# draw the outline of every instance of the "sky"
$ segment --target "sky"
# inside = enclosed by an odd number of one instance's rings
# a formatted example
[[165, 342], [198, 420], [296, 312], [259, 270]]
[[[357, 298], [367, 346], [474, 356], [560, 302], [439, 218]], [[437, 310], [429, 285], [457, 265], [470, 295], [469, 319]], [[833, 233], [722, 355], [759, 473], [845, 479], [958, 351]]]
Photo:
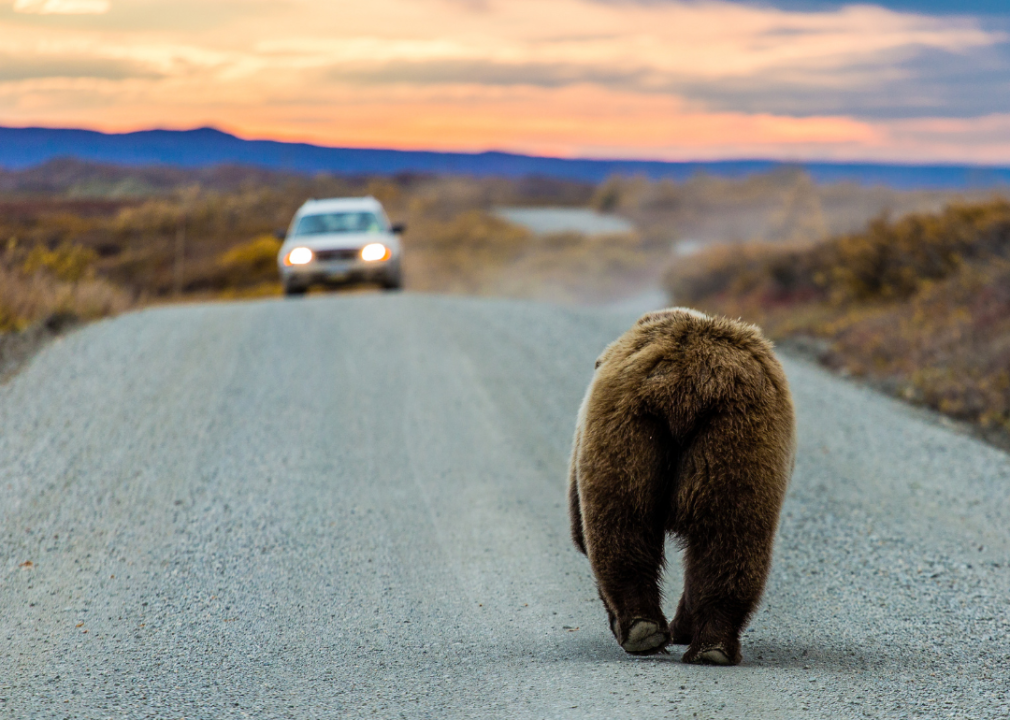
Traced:
[[476, 151], [492, 149], [554, 156], [683, 160], [754, 158], [1010, 164], [1010, 2], [1006, 0], [891, 0], [853, 4], [823, 0], [277, 0], [0, 0], [0, 126], [87, 127], [105, 131], [214, 126], [242, 137], [302, 141], [334, 146]]

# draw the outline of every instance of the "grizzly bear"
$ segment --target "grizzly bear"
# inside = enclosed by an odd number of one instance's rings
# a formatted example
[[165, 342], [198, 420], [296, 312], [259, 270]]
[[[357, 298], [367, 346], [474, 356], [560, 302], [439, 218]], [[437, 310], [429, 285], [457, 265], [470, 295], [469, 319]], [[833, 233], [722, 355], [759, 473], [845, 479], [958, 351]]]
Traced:
[[[683, 662], [730, 665], [741, 662], [740, 635], [760, 599], [768, 575], [778, 518], [794, 463], [794, 412], [786, 377], [769, 343], [755, 326], [682, 308], [650, 312], [603, 351], [579, 411], [569, 474], [569, 505], [573, 542], [588, 558], [615, 637], [624, 650], [635, 655], [663, 652], [669, 643], [687, 644]], [[685, 587], [673, 620], [668, 626], [660, 603], [665, 534], [674, 534], [684, 550]]]

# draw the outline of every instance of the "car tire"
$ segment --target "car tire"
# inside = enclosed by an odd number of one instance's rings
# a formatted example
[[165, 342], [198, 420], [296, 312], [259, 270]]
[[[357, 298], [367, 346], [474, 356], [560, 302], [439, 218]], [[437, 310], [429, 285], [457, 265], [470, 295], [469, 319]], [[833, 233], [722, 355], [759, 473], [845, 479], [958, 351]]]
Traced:
[[304, 295], [307, 291], [307, 286], [285, 284], [283, 289], [285, 297], [295, 297]]

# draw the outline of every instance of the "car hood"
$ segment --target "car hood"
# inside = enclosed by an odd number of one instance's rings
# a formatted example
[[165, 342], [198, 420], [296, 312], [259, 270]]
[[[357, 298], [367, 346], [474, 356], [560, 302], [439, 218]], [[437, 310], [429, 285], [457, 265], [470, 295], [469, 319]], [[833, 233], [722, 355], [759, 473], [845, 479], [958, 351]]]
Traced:
[[283, 244], [282, 251], [286, 251], [294, 247], [307, 247], [314, 250], [359, 248], [373, 242], [380, 242], [387, 245], [391, 244], [391, 235], [387, 233], [333, 233], [331, 234], [323, 234], [301, 235], [289, 238]]

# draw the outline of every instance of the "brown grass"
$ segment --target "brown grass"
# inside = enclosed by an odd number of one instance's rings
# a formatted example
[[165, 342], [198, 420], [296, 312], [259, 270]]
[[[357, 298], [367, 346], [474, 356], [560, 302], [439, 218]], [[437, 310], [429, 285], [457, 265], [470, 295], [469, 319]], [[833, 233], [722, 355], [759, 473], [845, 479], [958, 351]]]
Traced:
[[0, 265], [0, 332], [19, 331], [57, 315], [66, 315], [82, 320], [89, 320], [121, 312], [131, 306], [129, 295], [104, 279], [92, 278], [70, 281], [62, 280], [47, 271], [29, 273]]

